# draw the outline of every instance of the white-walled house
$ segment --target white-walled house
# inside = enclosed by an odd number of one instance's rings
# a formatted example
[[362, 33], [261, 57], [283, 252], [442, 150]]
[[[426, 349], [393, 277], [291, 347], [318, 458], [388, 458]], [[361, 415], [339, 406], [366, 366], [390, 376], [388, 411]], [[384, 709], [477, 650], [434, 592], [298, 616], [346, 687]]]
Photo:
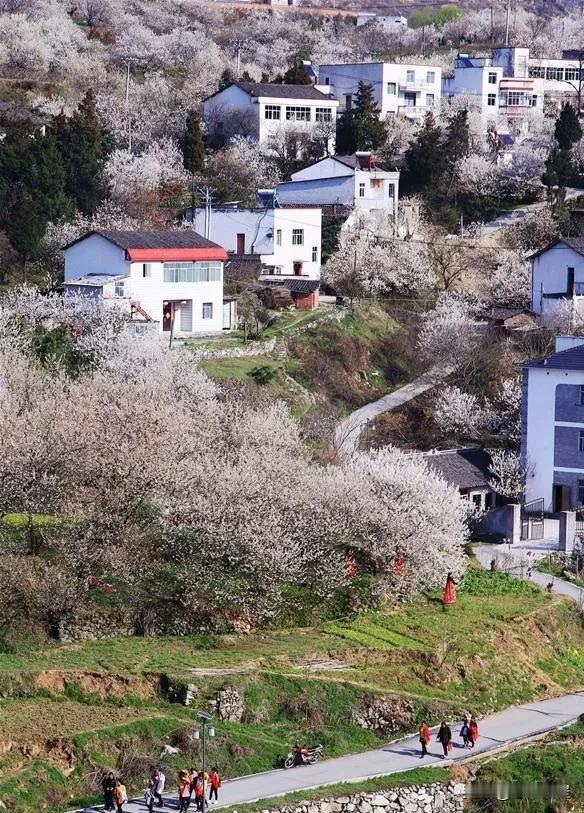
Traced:
[[407, 18], [400, 14], [378, 14], [374, 12], [361, 12], [357, 14], [356, 21], [357, 28], [364, 25], [375, 25], [386, 31], [391, 31], [397, 28], [404, 29], [408, 27], [408, 23]]
[[160, 332], [168, 332], [174, 327], [174, 332], [184, 334], [218, 332], [232, 326], [232, 304], [223, 302], [223, 268], [227, 255], [224, 249], [193, 231], [136, 232], [128, 231], [92, 231], [65, 247], [65, 292], [103, 298], [121, 306], [130, 314], [135, 313], [147, 321], [157, 323]]
[[334, 151], [335, 127], [338, 102], [331, 94], [322, 92], [312, 85], [299, 85], [235, 82], [214, 94], [203, 101], [203, 117], [208, 135], [226, 140], [235, 135], [250, 137], [261, 143], [267, 143], [269, 136], [287, 132], [298, 132], [313, 136], [326, 134], [328, 138], [328, 151]]
[[380, 110], [380, 117], [384, 118], [389, 114], [401, 114], [417, 120], [422, 119], [428, 111], [439, 111], [441, 98], [442, 70], [440, 66], [385, 63], [377, 62], [350, 64], [330, 64], [319, 65], [319, 86], [328, 88], [339, 101], [339, 109], [343, 110], [352, 106], [360, 81], [373, 87], [373, 96]]
[[572, 301], [574, 308], [584, 312], [584, 237], [575, 238], [560, 238], [548, 246], [535, 253], [529, 258], [531, 271], [531, 309], [535, 314], [548, 315], [568, 300]]
[[[265, 276], [300, 277], [311, 280], [320, 280], [322, 227], [322, 209], [315, 207], [302, 208], [286, 207], [246, 208], [233, 207], [225, 207], [212, 209], [209, 232], [210, 238], [232, 255], [238, 256], [257, 255], [266, 270]], [[195, 209], [195, 226], [204, 223], [205, 209]]]
[[584, 506], [584, 337], [557, 337], [555, 354], [525, 364], [523, 368], [522, 427], [521, 453], [527, 467], [527, 479], [526, 501], [543, 500], [544, 511], [558, 512]]
[[339, 205], [360, 211], [384, 210], [393, 218], [397, 218], [400, 171], [385, 171], [377, 168], [374, 157], [371, 152], [358, 152], [347, 156], [334, 155], [324, 158], [312, 165], [292, 174], [291, 181], [278, 184], [276, 188], [276, 198], [279, 205], [292, 206], [296, 205], [331, 206]]

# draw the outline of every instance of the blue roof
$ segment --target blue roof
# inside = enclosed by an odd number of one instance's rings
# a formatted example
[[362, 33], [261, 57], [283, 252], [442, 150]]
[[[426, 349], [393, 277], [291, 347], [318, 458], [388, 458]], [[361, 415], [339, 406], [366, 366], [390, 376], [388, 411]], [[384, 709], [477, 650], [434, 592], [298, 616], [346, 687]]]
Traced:
[[541, 359], [535, 360], [527, 363], [521, 366], [527, 368], [537, 368], [560, 369], [580, 371], [584, 371], [584, 344], [549, 355]]

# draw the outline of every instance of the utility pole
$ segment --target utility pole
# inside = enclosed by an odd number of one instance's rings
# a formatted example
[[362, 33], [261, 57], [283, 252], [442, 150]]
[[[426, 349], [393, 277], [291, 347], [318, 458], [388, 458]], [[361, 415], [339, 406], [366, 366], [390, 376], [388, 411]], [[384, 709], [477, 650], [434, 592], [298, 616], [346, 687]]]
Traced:
[[490, 40], [491, 44], [494, 44], [494, 9], [492, 5], [491, 5], [490, 9], [491, 31]]
[[205, 220], [204, 235], [206, 239], [210, 239], [212, 204], [212, 189], [208, 185], [198, 190], [203, 197], [205, 206]]
[[211, 715], [205, 712], [198, 711], [197, 716], [202, 722], [196, 727], [193, 733], [194, 739], [202, 739], [202, 763], [203, 785], [203, 813], [205, 813], [206, 805], [206, 790], [205, 786], [206, 764], [206, 737], [215, 737], [215, 731]]
[[131, 118], [129, 106], [129, 101], [131, 77], [131, 59], [125, 60], [127, 68], [126, 78], [125, 101], [127, 119], [128, 135], [128, 150], [131, 151], [132, 141], [131, 122]]
[[505, 45], [508, 46], [509, 44], [509, 36], [510, 22], [511, 4], [511, 0], [507, 0], [506, 13], [505, 39]]
[[236, 52], [236, 79], [240, 79], [241, 69], [241, 50], [244, 44], [244, 40], [238, 39], [233, 42]]

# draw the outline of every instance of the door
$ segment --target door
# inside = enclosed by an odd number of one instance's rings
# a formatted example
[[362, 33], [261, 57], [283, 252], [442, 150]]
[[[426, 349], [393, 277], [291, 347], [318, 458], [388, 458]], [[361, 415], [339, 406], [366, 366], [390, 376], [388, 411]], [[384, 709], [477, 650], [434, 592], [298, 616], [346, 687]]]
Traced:
[[553, 485], [553, 510], [555, 514], [562, 511], [569, 511], [571, 507], [571, 491], [569, 486], [563, 485]]
[[180, 331], [187, 333], [192, 332], [192, 300], [188, 300], [186, 301], [181, 301], [180, 306]]
[[245, 254], [245, 233], [238, 233], [236, 239], [236, 252], [239, 256]]
[[416, 107], [416, 92], [404, 92], [404, 105], [407, 107]]
[[227, 330], [231, 329], [231, 303], [232, 302], [228, 301], [223, 303], [223, 329], [227, 329]]
[[163, 331], [168, 332], [171, 330], [173, 318], [174, 318], [174, 303], [169, 301], [163, 301], [163, 320], [162, 327]]

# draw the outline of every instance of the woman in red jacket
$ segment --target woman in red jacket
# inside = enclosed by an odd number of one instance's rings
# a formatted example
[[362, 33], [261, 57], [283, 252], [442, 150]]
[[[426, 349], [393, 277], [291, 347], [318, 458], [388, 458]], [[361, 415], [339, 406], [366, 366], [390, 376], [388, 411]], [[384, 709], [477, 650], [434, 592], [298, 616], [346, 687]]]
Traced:
[[210, 787], [210, 791], [209, 800], [211, 804], [216, 804], [218, 801], [218, 790], [221, 786], [221, 779], [216, 766], [214, 766], [211, 771], [209, 779]]

